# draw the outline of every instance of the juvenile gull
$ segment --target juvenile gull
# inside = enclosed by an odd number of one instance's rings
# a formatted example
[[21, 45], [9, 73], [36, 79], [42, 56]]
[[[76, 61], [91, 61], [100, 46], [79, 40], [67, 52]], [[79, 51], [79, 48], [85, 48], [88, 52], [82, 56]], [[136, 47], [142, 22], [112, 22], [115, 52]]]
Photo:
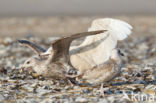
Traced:
[[22, 70], [32, 72], [34, 71], [35, 72], [39, 75], [41, 75], [48, 78], [65, 79], [66, 77], [66, 71], [68, 71], [68, 69], [72, 69], [73, 67], [70, 62], [69, 52], [69, 48], [72, 41], [75, 39], [86, 36], [91, 35], [99, 34], [104, 32], [104, 30], [96, 30], [98, 31], [94, 31], [88, 32], [80, 33], [65, 37], [59, 39], [52, 42], [51, 52], [49, 49], [50, 54], [46, 55], [47, 51], [39, 46], [29, 41], [25, 40], [19, 40], [19, 43], [23, 44], [28, 47], [30, 48], [38, 54], [38, 57], [32, 57], [25, 61], [25, 63], [21, 66]]
[[[43, 51], [41, 54], [36, 51], [41, 59], [38, 59], [42, 62], [38, 67], [34, 67], [36, 72], [44, 76], [57, 77], [63, 76], [63, 78], [69, 77], [71, 78], [75, 78], [79, 81], [80, 80], [93, 85], [99, 85], [111, 80], [117, 76], [121, 69], [122, 65], [122, 61], [120, 57], [121, 56], [118, 49], [117, 48], [117, 43], [119, 40], [123, 40], [128, 37], [131, 33], [132, 26], [127, 23], [123, 21], [115, 19], [107, 18], [101, 19], [97, 19], [93, 21], [91, 27], [87, 30], [90, 31], [103, 30], [107, 30], [106, 31], [102, 33], [100, 31], [99, 35], [94, 35], [86, 37], [86, 38], [83, 43], [77, 46], [71, 46], [69, 52], [69, 45], [68, 46], [68, 52], [64, 49], [63, 44], [65, 47], [65, 43], [61, 44], [61, 46], [54, 46], [51, 47], [47, 50], [42, 49], [38, 46], [34, 47], [39, 51]], [[77, 70], [78, 71], [77, 75], [68, 75], [66, 72], [73, 69], [73, 68]], [[56, 68], [60, 68], [60, 64], [54, 62], [58, 61], [62, 63], [64, 67], [61, 67], [61, 69], [53, 69], [56, 71], [52, 71], [51, 67]], [[28, 66], [27, 62], [23, 65], [26, 67]], [[45, 66], [42, 64], [46, 64], [46, 68], [41, 66]], [[56, 54], [53, 52], [57, 51], [57, 55], [53, 55]], [[53, 66], [48, 67], [47, 64]], [[63, 48], [59, 50], [59, 47]], [[57, 50], [53, 49], [57, 47]], [[49, 63], [42, 63], [45, 62], [49, 61], [47, 62]], [[46, 72], [44, 71], [49, 71], [51, 72]], [[57, 73], [58, 71], [62, 73]], [[66, 41], [68, 44], [68, 38], [67, 41]], [[73, 39], [69, 43], [70, 44]], [[57, 40], [53, 42], [55, 43]], [[61, 52], [61, 56], [60, 54], [59, 52]], [[33, 60], [34, 58], [30, 59]]]

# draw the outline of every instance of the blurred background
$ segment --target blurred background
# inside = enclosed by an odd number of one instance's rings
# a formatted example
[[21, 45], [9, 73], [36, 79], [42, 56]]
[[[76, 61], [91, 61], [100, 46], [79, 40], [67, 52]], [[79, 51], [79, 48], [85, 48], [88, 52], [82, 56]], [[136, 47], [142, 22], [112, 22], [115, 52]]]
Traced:
[[121, 15], [127, 15], [146, 14], [155, 14], [156, 12], [156, 1], [154, 0], [0, 0], [0, 16], [3, 17], [10, 16], [8, 17], [17, 16], [60, 16], [77, 15], [75, 16], [84, 15]]
[[150, 34], [154, 34], [156, 29], [152, 29], [152, 27], [156, 26], [156, 17], [155, 19], [156, 11], [156, 0], [0, 0], [0, 37], [7, 37], [5, 36], [14, 37], [22, 37], [26, 35], [35, 35], [43, 37], [63, 35], [71, 34], [72, 33], [86, 31], [89, 26], [90, 25], [92, 20], [98, 18], [103, 17], [107, 17], [118, 18], [124, 20], [128, 22], [132, 25], [138, 29], [138, 28], [143, 30], [142, 32], [138, 32], [138, 34], [141, 34], [146, 31], [150, 32]]
[[[40, 103], [38, 102], [47, 103], [65, 103], [83, 103], [91, 102], [96, 103], [132, 103], [136, 101], [144, 101], [148, 100], [152, 103], [151, 100], [151, 95], [153, 98], [156, 94], [156, 0], [0, 0], [0, 103]], [[20, 65], [24, 64], [24, 61], [33, 56], [37, 56], [32, 51], [32, 50], [26, 47], [25, 48], [18, 43], [17, 40], [22, 39], [26, 39], [31, 41], [37, 44], [42, 47], [47, 48], [51, 46], [52, 41], [58, 37], [86, 31], [90, 26], [93, 20], [99, 18], [103, 18], [105, 17], [115, 18], [123, 20], [129, 23], [133, 27], [132, 34], [127, 39], [123, 41], [118, 43], [118, 47], [125, 56], [122, 58], [124, 66], [121, 70], [120, 76], [112, 81], [108, 85], [104, 83], [104, 91], [105, 97], [102, 99], [98, 92], [100, 88], [99, 86], [94, 86], [93, 88], [89, 85], [83, 89], [84, 84], [83, 86], [76, 86], [74, 83], [73, 86], [68, 85], [64, 85], [65, 81], [60, 80], [56, 81], [51, 80], [45, 80], [41, 78], [35, 73], [31, 73], [28, 75], [21, 71]], [[128, 93], [128, 97], [133, 97], [132, 101], [126, 100], [125, 93]], [[83, 38], [76, 41], [75, 44], [80, 44], [85, 39]], [[124, 95], [121, 94], [125, 91]], [[133, 99], [136, 97], [138, 99]], [[134, 91], [135, 97], [133, 94]]]

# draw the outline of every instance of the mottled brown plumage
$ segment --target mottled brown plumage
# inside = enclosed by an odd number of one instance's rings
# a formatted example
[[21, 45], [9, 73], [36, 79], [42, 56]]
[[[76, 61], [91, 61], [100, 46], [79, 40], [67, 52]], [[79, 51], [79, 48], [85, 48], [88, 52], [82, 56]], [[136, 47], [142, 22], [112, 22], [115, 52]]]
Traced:
[[70, 36], [64, 37], [60, 39], [56, 40], [52, 42], [51, 54], [47, 54], [49, 55], [45, 58], [43, 58], [46, 54], [43, 53], [47, 52], [42, 48], [31, 42], [26, 40], [19, 40], [20, 43], [24, 44], [29, 47], [33, 49], [39, 56], [40, 57], [33, 57], [27, 60], [21, 67], [22, 67], [24, 71], [25, 69], [27, 72], [27, 68], [30, 68], [38, 74], [48, 78], [52, 78], [65, 79], [68, 70], [73, 69], [73, 67], [70, 63], [69, 54], [69, 49], [71, 42], [75, 39], [86, 36], [91, 35], [99, 34], [100, 33], [104, 32], [104, 30], [99, 30], [97, 31], [87, 32], [75, 34]]

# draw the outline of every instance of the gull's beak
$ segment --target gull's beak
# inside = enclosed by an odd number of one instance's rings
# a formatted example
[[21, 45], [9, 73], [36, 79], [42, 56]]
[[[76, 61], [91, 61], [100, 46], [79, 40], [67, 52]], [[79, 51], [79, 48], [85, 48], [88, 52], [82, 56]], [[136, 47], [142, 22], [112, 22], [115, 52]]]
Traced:
[[126, 56], [122, 53], [120, 53], [121, 56]]
[[20, 67], [20, 73], [21, 73], [25, 72], [29, 74], [34, 72], [32, 68], [31, 67], [27, 68], [23, 67]]
[[24, 67], [20, 65], [20, 73], [23, 73], [25, 71], [25, 67]]
[[119, 49], [118, 52], [121, 56], [125, 56], [124, 53], [122, 53]]

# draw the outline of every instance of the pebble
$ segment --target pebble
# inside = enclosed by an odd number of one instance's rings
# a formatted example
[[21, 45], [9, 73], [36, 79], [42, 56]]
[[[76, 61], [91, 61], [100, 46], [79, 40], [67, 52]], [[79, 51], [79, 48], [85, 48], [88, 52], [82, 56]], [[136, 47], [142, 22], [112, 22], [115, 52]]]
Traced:
[[[118, 101], [121, 99], [120, 95], [122, 95], [122, 91], [131, 91], [150, 94], [154, 94], [156, 87], [156, 79], [155, 75], [156, 75], [155, 65], [156, 61], [155, 62], [156, 55], [151, 54], [156, 50], [152, 49], [156, 45], [151, 41], [146, 41], [145, 37], [146, 39], [151, 37], [146, 37], [142, 36], [138, 43], [138, 38], [134, 38], [128, 39], [118, 45], [127, 53], [123, 60], [125, 65], [121, 70], [121, 74], [116, 78], [108, 83], [110, 85], [103, 87], [105, 88], [104, 92], [106, 96], [101, 98], [98, 91], [101, 86], [96, 86], [92, 87], [88, 85], [85, 86], [93, 89], [84, 88], [80, 86], [76, 86], [72, 87], [69, 85], [65, 85], [65, 81], [53, 80], [41, 80], [37, 78], [32, 78], [34, 76], [19, 72], [20, 70], [20, 66], [29, 56], [33, 55], [29, 49], [21, 47], [16, 41], [16, 39], [8, 38], [0, 39], [0, 101], [4, 100], [5, 98], [9, 98], [13, 95], [17, 102], [22, 103], [26, 102], [31, 103], [35, 103], [39, 102], [44, 103], [50, 103], [54, 102], [57, 103], [90, 102], [106, 103], [111, 102]], [[47, 48], [51, 40], [56, 40], [57, 38], [52, 38], [46, 39], [34, 37], [27, 37], [39, 44], [43, 45]], [[148, 54], [149, 58], [143, 57]], [[153, 43], [149, 47], [149, 42]], [[152, 51], [148, 53], [147, 49]], [[139, 47], [140, 43], [142, 45]], [[146, 79], [144, 78], [146, 74]]]
[[109, 103], [107, 99], [105, 98], [103, 98], [99, 100], [98, 103]]
[[87, 99], [83, 97], [77, 97], [75, 100], [75, 102], [87, 102]]
[[1, 93], [0, 95], [0, 102], [4, 101], [5, 99], [5, 98]]

